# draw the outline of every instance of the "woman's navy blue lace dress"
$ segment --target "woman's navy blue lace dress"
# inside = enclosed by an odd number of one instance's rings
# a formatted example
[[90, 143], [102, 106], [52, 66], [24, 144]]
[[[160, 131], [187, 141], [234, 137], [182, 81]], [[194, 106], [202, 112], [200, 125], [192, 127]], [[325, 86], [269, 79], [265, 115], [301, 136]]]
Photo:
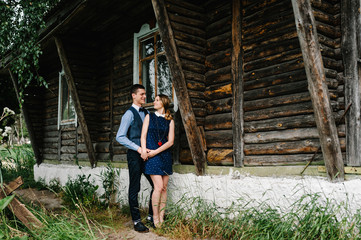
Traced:
[[[158, 143], [160, 141], [162, 145], [168, 141], [168, 137], [170, 120], [166, 120], [164, 117], [158, 116], [153, 113], [149, 114], [150, 119], [148, 129], [146, 141], [148, 150], [154, 150], [160, 147]], [[172, 155], [171, 148], [169, 148], [144, 162], [145, 163], [145, 174], [154, 175], [172, 175]]]

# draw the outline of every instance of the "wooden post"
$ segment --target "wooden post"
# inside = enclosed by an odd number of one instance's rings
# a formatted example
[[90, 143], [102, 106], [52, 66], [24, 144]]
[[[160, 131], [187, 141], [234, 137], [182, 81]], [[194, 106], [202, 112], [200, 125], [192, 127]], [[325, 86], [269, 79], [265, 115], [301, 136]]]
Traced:
[[360, 36], [360, 22], [359, 1], [351, 0], [344, 0], [342, 3], [341, 15], [342, 35], [342, 52], [344, 69], [345, 85], [345, 107], [351, 103], [352, 103], [348, 113], [345, 118], [346, 128], [346, 164], [352, 166], [361, 166], [361, 123], [360, 114], [361, 110], [360, 101], [360, 56], [361, 51]]
[[243, 108], [243, 54], [241, 36], [241, 5], [240, 0], [233, 0], [232, 13], [232, 65], [231, 69], [232, 75], [232, 92], [233, 96], [232, 115], [233, 144], [233, 159], [235, 167], [242, 167], [244, 158], [244, 141], [243, 137], [244, 133]]
[[[39, 221], [20, 201], [15, 198], [13, 198], [13, 199], [8, 206], [8, 207], [14, 214], [27, 228], [31, 229], [35, 228], [39, 228], [43, 226], [42, 222]], [[8, 184], [0, 187], [0, 199], [1, 199], [10, 194], [20, 186], [24, 183], [21, 177], [18, 177], [18, 178]]]
[[33, 149], [35, 158], [38, 165], [41, 164], [42, 160], [40, 154], [39, 147], [36, 140], [35, 133], [34, 129], [33, 129], [31, 121], [29, 116], [27, 103], [24, 101], [22, 104], [21, 101], [19, 93], [19, 89], [17, 79], [11, 71], [9, 68], [8, 70], [11, 77], [16, 94], [19, 104], [20, 105], [22, 110], [29, 135], [30, 141], [31, 141], [31, 145]]
[[178, 52], [174, 38], [173, 32], [170, 23], [165, 5], [164, 0], [152, 0], [153, 7], [159, 28], [167, 59], [169, 65], [173, 83], [177, 98], [179, 103], [179, 107], [183, 123], [191, 151], [193, 161], [196, 168], [196, 175], [203, 175], [205, 172], [205, 166], [206, 158], [204, 150], [202, 146], [202, 140], [199, 129], [198, 129], [195, 116], [192, 107], [188, 93], [184, 74]]
[[292, 0], [292, 3], [294, 12], [297, 31], [300, 44], [302, 51], [305, 68], [308, 81], [308, 87], [311, 97], [317, 127], [320, 139], [320, 143], [327, 171], [328, 179], [344, 181], [344, 166], [336, 125], [333, 116], [328, 89], [326, 82], [325, 73], [317, 35], [315, 20], [312, 11], [310, 0]]
[[82, 108], [74, 80], [68, 61], [63, 45], [62, 41], [59, 38], [55, 37], [55, 41], [57, 48], [58, 53], [62, 66], [64, 70], [66, 79], [70, 92], [74, 102], [74, 106], [76, 111], [79, 124], [82, 130], [82, 132], [87, 150], [88, 156], [92, 167], [95, 167], [96, 163], [95, 153], [91, 139], [90, 133], [89, 133], [87, 125]]

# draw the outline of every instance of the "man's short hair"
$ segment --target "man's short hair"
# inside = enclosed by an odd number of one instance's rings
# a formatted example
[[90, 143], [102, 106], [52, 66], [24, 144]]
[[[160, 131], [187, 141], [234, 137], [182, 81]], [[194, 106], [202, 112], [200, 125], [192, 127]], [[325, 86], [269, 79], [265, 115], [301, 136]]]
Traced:
[[139, 84], [134, 84], [131, 88], [130, 93], [131, 97], [133, 93], [136, 94], [139, 88], [140, 89], [145, 89], [145, 87], [143, 85]]

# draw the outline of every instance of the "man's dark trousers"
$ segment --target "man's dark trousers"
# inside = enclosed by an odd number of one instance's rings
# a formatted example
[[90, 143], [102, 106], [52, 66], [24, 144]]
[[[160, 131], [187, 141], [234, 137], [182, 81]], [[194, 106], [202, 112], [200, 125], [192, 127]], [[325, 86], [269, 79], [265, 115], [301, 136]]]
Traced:
[[[138, 198], [138, 194], [140, 191], [140, 186], [141, 176], [144, 171], [144, 160], [140, 156], [140, 154], [136, 151], [128, 149], [127, 156], [129, 175], [129, 195], [128, 193], [130, 209], [132, 218], [133, 221], [141, 219], [139, 208]], [[149, 175], [144, 174], [147, 179], [151, 185], [152, 189], [150, 196], [149, 207], [149, 215], [153, 215], [152, 203], [151, 198], [153, 191], [153, 183]]]

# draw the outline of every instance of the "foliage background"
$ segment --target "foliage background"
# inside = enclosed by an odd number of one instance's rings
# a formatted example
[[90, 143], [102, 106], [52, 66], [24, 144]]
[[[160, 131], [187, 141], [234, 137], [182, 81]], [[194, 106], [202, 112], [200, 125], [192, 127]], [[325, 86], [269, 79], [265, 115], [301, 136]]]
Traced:
[[39, 30], [45, 26], [44, 20], [43, 19], [48, 10], [56, 4], [60, 0], [35, 0], [31, 1], [23, 0], [0, 0], [0, 59], [4, 64], [4, 59], [11, 59], [10, 65], [8, 66], [18, 79], [20, 91], [20, 97], [22, 98], [24, 89], [31, 83], [35, 82], [40, 85], [47, 86], [43, 78], [38, 74], [39, 64], [39, 58], [42, 53], [40, 45], [38, 42], [39, 38]]

